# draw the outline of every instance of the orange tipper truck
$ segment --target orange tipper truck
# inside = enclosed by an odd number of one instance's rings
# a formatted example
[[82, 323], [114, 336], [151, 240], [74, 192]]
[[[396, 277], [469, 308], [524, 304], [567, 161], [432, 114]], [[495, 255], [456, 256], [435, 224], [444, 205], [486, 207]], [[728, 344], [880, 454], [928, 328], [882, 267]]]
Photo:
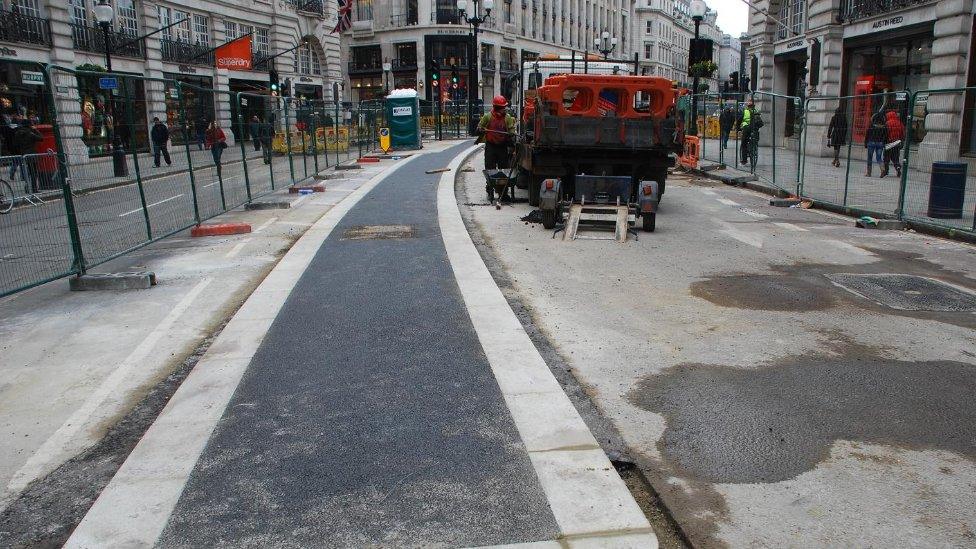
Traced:
[[627, 205], [633, 222], [640, 216], [644, 231], [654, 231], [657, 206], [664, 191], [666, 177], [683, 145], [683, 123], [677, 113], [676, 104], [679, 92], [668, 79], [648, 76], [593, 74], [560, 74], [546, 78], [527, 101], [519, 143], [520, 176], [528, 187], [530, 203], [542, 210], [544, 228], [553, 229], [572, 204], [606, 204]]

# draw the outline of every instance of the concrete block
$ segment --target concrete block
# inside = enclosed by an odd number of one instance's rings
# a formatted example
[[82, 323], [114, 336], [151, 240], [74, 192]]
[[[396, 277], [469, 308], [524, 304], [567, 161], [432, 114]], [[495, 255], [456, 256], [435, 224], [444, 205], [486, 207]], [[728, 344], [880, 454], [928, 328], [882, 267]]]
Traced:
[[324, 180], [330, 180], [342, 178], [341, 174], [323, 172], [318, 174], [312, 175], [313, 179], [321, 181]]
[[157, 284], [155, 273], [150, 271], [135, 271], [131, 272], [107, 273], [91, 273], [69, 278], [69, 287], [71, 291], [123, 290], [140, 289], [147, 289]]
[[705, 172], [710, 172], [718, 170], [725, 167], [721, 164], [709, 161], [699, 161], [698, 166], [698, 170]]
[[341, 164], [334, 167], [335, 171], [346, 170], [357, 170], [362, 168], [359, 164]]
[[769, 206], [784, 207], [791, 207], [801, 203], [801, 199], [787, 198], [776, 198], [769, 201]]
[[326, 186], [321, 183], [310, 185], [294, 185], [289, 188], [289, 194], [299, 194], [303, 191], [310, 192], [326, 192]]
[[886, 219], [875, 219], [873, 223], [863, 219], [857, 219], [855, 222], [855, 226], [859, 228], [887, 230], [903, 230], [907, 227], [905, 221]]
[[380, 159], [376, 157], [362, 157], [358, 159], [357, 160], [358, 163], [376, 163], [380, 162]]
[[273, 201], [260, 201], [247, 203], [245, 206], [245, 210], [262, 210], [283, 209], [287, 209], [291, 207], [291, 203], [286, 200], [275, 200]]
[[244, 223], [219, 223], [217, 224], [203, 224], [195, 226], [191, 230], [191, 236], [195, 237], [208, 236], [224, 236], [238, 234], [251, 233], [251, 228], [250, 224]]

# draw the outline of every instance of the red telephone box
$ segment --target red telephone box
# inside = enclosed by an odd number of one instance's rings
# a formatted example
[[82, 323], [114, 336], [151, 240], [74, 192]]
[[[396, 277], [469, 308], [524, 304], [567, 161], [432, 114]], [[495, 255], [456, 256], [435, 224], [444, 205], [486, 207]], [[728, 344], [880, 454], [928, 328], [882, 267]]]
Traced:
[[875, 101], [879, 97], [871, 95], [891, 89], [891, 84], [887, 77], [881, 76], [866, 75], [856, 78], [854, 89], [852, 130], [854, 142], [863, 144], [868, 127], [869, 128], [874, 111]]

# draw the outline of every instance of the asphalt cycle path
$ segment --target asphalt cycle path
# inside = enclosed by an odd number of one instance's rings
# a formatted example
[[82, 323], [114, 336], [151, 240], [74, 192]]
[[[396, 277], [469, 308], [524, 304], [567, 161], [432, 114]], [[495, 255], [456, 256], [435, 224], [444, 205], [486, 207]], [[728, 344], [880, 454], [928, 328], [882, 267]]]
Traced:
[[[424, 172], [444, 166], [469, 144], [463, 144], [415, 158], [393, 171], [346, 213], [317, 250], [287, 298], [253, 356], [156, 541], [159, 546], [479, 546], [553, 539], [560, 533], [553, 514], [465, 307], [439, 228], [436, 195], [440, 175]], [[110, 542], [126, 544], [116, 536]]]

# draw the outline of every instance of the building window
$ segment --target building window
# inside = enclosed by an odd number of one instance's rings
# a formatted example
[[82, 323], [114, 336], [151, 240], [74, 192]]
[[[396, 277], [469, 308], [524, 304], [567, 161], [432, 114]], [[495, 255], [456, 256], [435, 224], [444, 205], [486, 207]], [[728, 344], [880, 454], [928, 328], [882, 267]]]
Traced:
[[207, 16], [197, 14], [193, 14], [193, 29], [197, 43], [206, 46], [210, 47], [210, 37], [209, 20]]
[[138, 15], [136, 11], [134, 0], [117, 0], [116, 4], [117, 18], [120, 32], [130, 36], [138, 36]]
[[647, 21], [646, 24], [645, 34], [652, 34], [653, 30], [653, 21]]
[[253, 47], [255, 52], [265, 55], [270, 55], [269, 29], [265, 28], [256, 28], [254, 36]]
[[778, 34], [779, 39], [786, 39], [789, 31], [789, 36], [797, 36], [803, 32], [804, 22], [805, 4], [806, 0], [785, 0], [780, 11], [780, 19], [787, 27], [781, 27]]
[[306, 75], [321, 75], [321, 65], [319, 57], [316, 51], [312, 49], [311, 44], [307, 43], [295, 50], [294, 58], [295, 68], [295, 72]]
[[190, 19], [190, 15], [188, 12], [176, 11], [174, 13], [175, 20], [181, 22], [175, 26], [176, 34], [176, 40], [185, 43], [192, 43], [191, 36], [192, 38], [192, 32]]
[[13, 0], [11, 3], [11, 11], [17, 13], [35, 17], [40, 17], [40, 12], [37, 0]]
[[373, 11], [372, 0], [359, 0], [355, 2], [356, 12], [356, 19], [362, 21], [369, 21], [373, 20]]
[[172, 16], [170, 8], [157, 5], [157, 13], [159, 22], [159, 26], [163, 29], [161, 33], [164, 40], [172, 40], [172, 27], [168, 27], [172, 22]]
[[504, 22], [509, 24], [513, 23], [513, 17], [512, 4], [511, 0], [505, 0], [504, 5]]
[[72, 23], [78, 25], [87, 26], [88, 22], [88, 11], [84, 0], [71, 0], [70, 4], [71, 8], [71, 13]]

